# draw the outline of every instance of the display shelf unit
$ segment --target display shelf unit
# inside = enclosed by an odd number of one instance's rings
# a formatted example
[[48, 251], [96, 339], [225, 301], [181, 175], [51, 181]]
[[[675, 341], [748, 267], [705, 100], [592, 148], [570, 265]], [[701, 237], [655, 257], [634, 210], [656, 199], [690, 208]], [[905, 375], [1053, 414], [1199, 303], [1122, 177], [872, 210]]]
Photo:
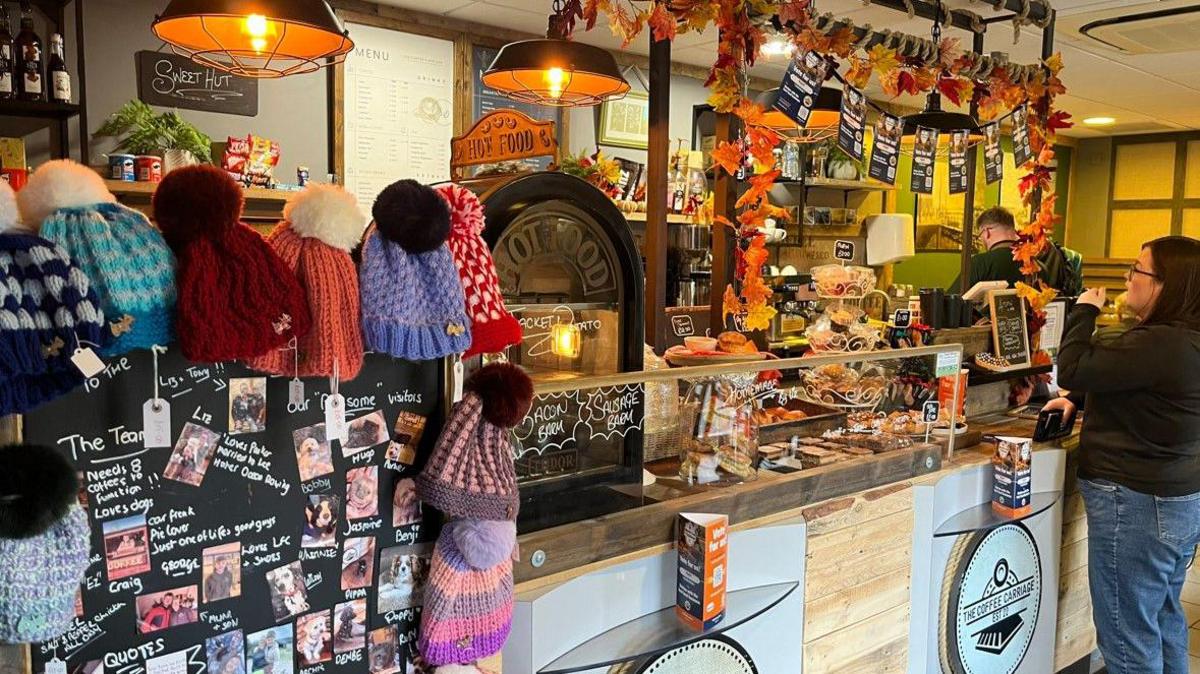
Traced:
[[[135, 182], [106, 179], [105, 183], [111, 193], [118, 196], [129, 195], [140, 195], [151, 196], [156, 191], [158, 183], [150, 182]], [[297, 191], [257, 188], [243, 188], [244, 195], [247, 201], [268, 201], [285, 202], [297, 193]]]
[[[281, 219], [284, 204], [298, 192], [293, 191], [257, 188], [243, 188], [244, 200], [243, 220], [264, 235]], [[159, 183], [121, 181], [106, 179], [105, 184], [121, 203], [141, 211], [153, 219], [152, 198]]]
[[985, 531], [1007, 524], [1029, 519], [1051, 508], [1063, 496], [1061, 491], [1036, 492], [1030, 496], [1030, 510], [1027, 514], [1016, 517], [1005, 517], [995, 512], [990, 501], [970, 508], [954, 515], [939, 526], [934, 533], [934, 538], [956, 536], [977, 531]]
[[76, 104], [68, 104], [44, 101], [0, 100], [0, 116], [7, 117], [16, 117], [30, 119], [39, 119], [53, 121], [69, 119], [79, 114], [81, 107]]

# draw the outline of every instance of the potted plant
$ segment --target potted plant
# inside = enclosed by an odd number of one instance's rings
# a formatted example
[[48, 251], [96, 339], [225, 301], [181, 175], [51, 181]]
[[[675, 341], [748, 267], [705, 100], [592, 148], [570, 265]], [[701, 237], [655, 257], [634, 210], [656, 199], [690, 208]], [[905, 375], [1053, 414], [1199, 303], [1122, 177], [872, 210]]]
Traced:
[[201, 162], [211, 162], [211, 138], [174, 112], [168, 112], [157, 115], [149, 105], [136, 99], [125, 104], [108, 119], [94, 135], [98, 137], [115, 137], [119, 139], [116, 147], [118, 151], [138, 155], [161, 155], [163, 159], [163, 172], [166, 173], [176, 168]]
[[857, 180], [860, 176], [860, 168], [859, 163], [841, 149], [835, 141], [828, 141], [829, 149], [826, 171], [827, 177], [840, 180]]

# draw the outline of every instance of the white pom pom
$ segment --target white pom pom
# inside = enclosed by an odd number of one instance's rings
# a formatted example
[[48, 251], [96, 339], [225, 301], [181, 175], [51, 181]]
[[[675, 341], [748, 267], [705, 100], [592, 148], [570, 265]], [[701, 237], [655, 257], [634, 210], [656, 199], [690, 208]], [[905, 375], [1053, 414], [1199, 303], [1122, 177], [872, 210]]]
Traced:
[[30, 177], [28, 182], [17, 195], [18, 206], [25, 228], [35, 232], [40, 230], [42, 222], [56, 210], [115, 202], [116, 198], [109, 192], [101, 176], [95, 171], [88, 167], [68, 159], [49, 161], [39, 167]]
[[435, 669], [435, 674], [483, 674], [483, 670], [472, 664], [463, 665], [461, 664], [442, 665]]
[[15, 195], [9, 183], [5, 180], [0, 180], [0, 231], [16, 227], [18, 226], [20, 219]]
[[300, 236], [315, 238], [331, 246], [349, 252], [362, 240], [367, 220], [354, 197], [341, 186], [313, 183], [288, 201], [283, 210], [284, 219], [290, 222], [293, 230]]

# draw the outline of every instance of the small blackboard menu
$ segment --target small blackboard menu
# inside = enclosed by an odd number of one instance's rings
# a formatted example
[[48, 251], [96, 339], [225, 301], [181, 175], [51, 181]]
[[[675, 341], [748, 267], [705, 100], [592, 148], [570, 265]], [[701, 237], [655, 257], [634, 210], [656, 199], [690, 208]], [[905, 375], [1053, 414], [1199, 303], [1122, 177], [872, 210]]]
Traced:
[[414, 363], [369, 353], [359, 377], [338, 387], [347, 404], [347, 442], [327, 437], [322, 406], [331, 389], [329, 379], [306, 378], [302, 395], [290, 401], [288, 377], [266, 377], [235, 363], [188, 363], [174, 347], [158, 358], [157, 389], [170, 408], [170, 438], [164, 448], [145, 448], [142, 408], [153, 398], [156, 371], [151, 353], [142, 350], [111, 359], [84, 387], [24, 417], [24, 441], [58, 448], [76, 465], [91, 531], [92, 558], [77, 605], [77, 621], [62, 637], [32, 647], [32, 673], [133, 674], [319, 674], [405, 672], [416, 642], [437, 517], [416, 500], [414, 479], [436, 440], [442, 414], [441, 361]]
[[989, 302], [992, 324], [993, 341], [995, 354], [1009, 362], [1014, 368], [1027, 367], [1030, 363], [1028, 328], [1024, 299], [1018, 296], [1016, 289], [990, 292]]
[[258, 79], [240, 77], [193, 62], [189, 58], [166, 52], [141, 51], [136, 54], [137, 64], [138, 97], [142, 102], [158, 106], [215, 112], [253, 117], [258, 115]]

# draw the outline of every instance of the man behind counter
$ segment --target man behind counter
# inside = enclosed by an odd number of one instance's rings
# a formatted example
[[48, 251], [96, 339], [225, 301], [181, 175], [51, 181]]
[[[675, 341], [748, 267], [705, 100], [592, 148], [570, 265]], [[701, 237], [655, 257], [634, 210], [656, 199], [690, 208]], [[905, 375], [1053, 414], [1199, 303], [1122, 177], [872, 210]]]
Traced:
[[[968, 288], [982, 281], [1006, 281], [1011, 289], [1017, 282], [1025, 280], [1025, 275], [1021, 272], [1020, 263], [1013, 259], [1012, 249], [1019, 239], [1014, 215], [1003, 207], [997, 206], [986, 210], [977, 217], [978, 238], [986, 250], [972, 257]], [[1051, 243], [1039, 258], [1040, 276], [1047, 284], [1059, 290], [1061, 294], [1072, 296], [1078, 294], [1081, 274], [1075, 263], [1068, 259], [1066, 250]], [[950, 286], [950, 291], [956, 293], [961, 289], [961, 276]]]

